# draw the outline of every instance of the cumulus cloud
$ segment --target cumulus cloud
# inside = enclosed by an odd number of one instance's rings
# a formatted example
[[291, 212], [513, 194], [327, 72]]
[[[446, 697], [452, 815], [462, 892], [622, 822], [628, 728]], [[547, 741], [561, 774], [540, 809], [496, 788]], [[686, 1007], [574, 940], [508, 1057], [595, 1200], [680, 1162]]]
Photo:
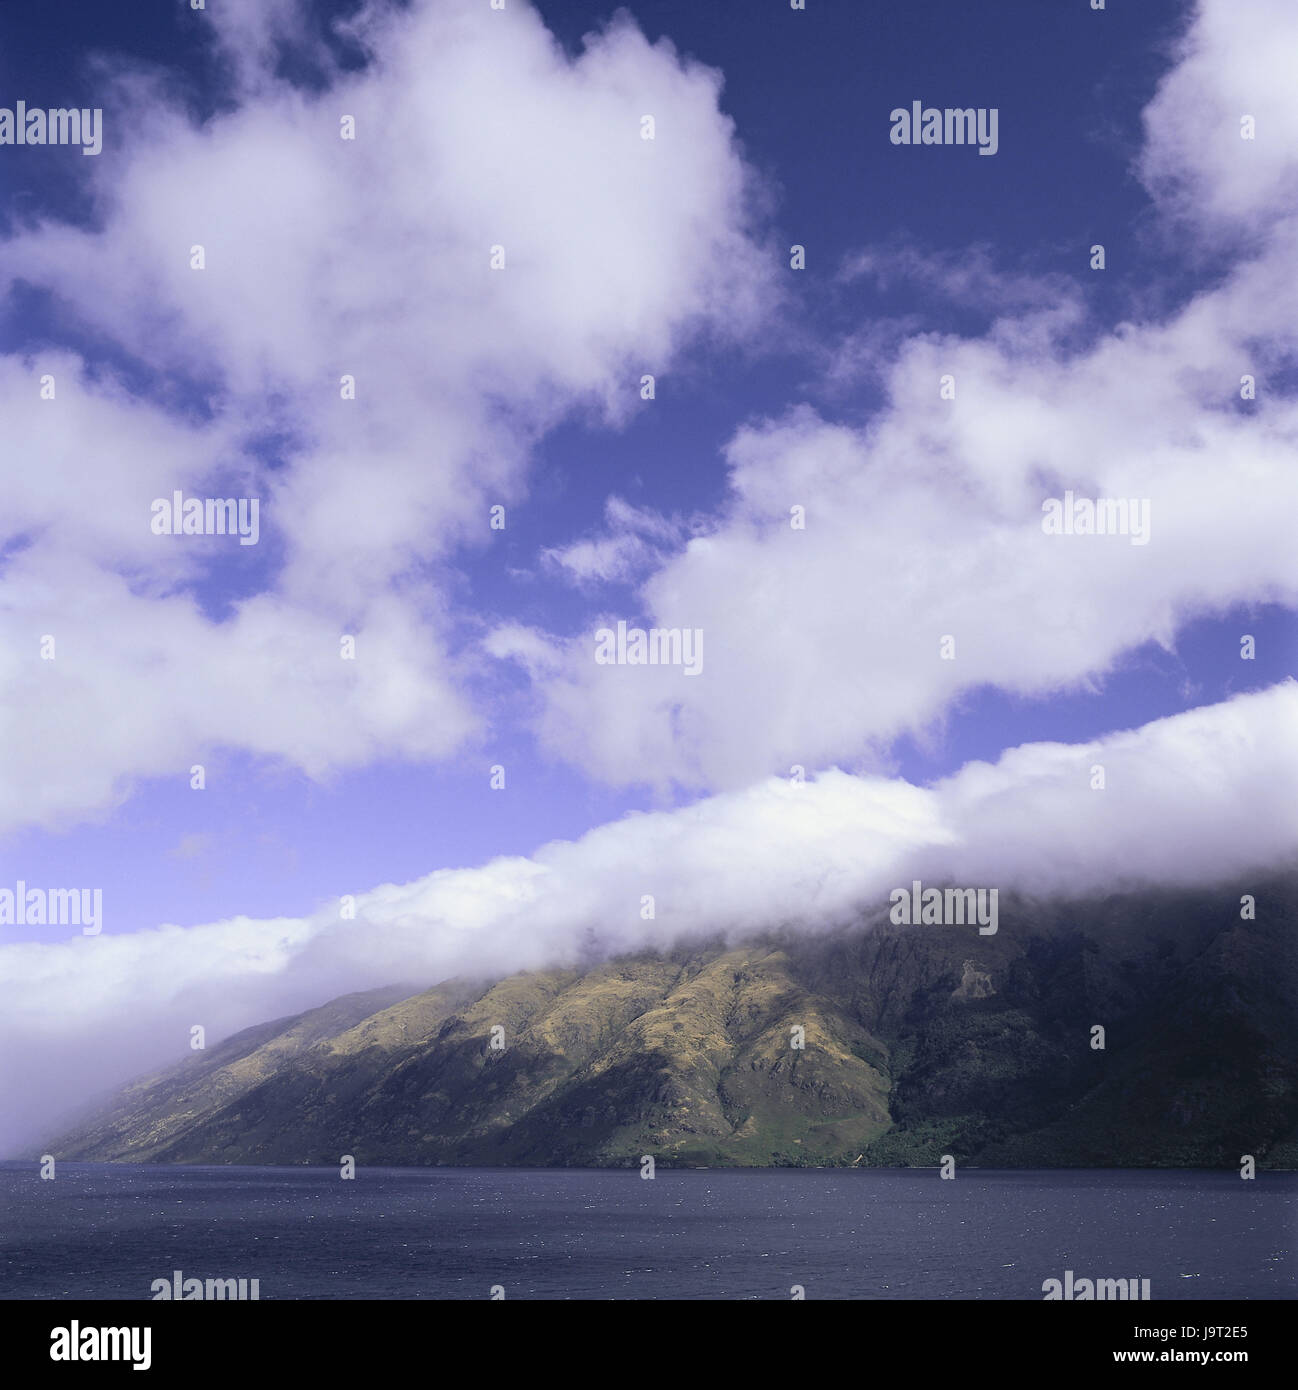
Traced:
[[[1124, 322], [1108, 333], [1086, 324], [1076, 295], [1050, 301], [1047, 282], [993, 273], [984, 253], [927, 258], [911, 250], [864, 253], [845, 264], [844, 275], [926, 276], [940, 295], [1002, 309], [981, 337], [914, 332], [869, 366], [882, 383], [887, 403], [861, 428], [842, 426], [805, 405], [739, 428], [725, 449], [731, 496], [719, 513], [644, 579], [637, 598], [641, 613], [604, 614], [582, 636], [495, 647], [528, 667], [543, 698], [535, 726], [544, 745], [610, 784], [717, 789], [800, 764], [881, 760], [899, 734], [922, 734], [983, 685], [1033, 698], [1100, 685], [1126, 654], [1151, 641], [1170, 648], [1184, 623], [1247, 602], [1298, 603], [1290, 521], [1298, 504], [1298, 403], [1284, 382], [1298, 339], [1298, 224], [1290, 192], [1298, 166], [1291, 78], [1278, 59], [1244, 67], [1243, 53], [1293, 51], [1298, 13], [1261, 1], [1266, 43], [1221, 0], [1208, 0], [1182, 46], [1183, 64], [1164, 82], [1147, 116], [1146, 175], [1166, 217], [1182, 216], [1181, 190], [1190, 188], [1198, 208], [1235, 207], [1260, 234], [1219, 281], [1164, 318]], [[701, 677], [683, 680], [681, 669], [596, 664], [592, 631], [618, 617], [649, 627], [702, 629], [708, 658]], [[1043, 507], [1071, 492], [1077, 499], [1123, 499], [1148, 512], [1148, 538], [1046, 534]], [[1237, 101], [1266, 114], [1267, 148], [1257, 155], [1224, 114]], [[844, 342], [838, 374], [860, 370], [876, 339], [867, 331]], [[1181, 110], [1197, 112], [1191, 135], [1182, 140]]]
[[1173, 48], [1173, 65], [1144, 114], [1146, 140], [1137, 167], [1143, 180], [1178, 218], [1221, 237], [1264, 234], [1277, 219], [1291, 216], [1298, 196], [1298, 106], [1293, 99], [1293, 55], [1298, 49], [1298, 11], [1286, 0], [1199, 0], [1193, 22]]
[[[7, 1147], [39, 1134], [60, 1108], [134, 1072], [185, 1056], [191, 1024], [201, 1023], [213, 1040], [232, 1030], [315, 1005], [341, 993], [403, 981], [417, 989], [453, 975], [485, 976], [575, 959], [591, 933], [607, 953], [660, 946], [700, 932], [740, 935], [771, 927], [822, 928], [883, 911], [893, 888], [921, 880], [1020, 890], [1031, 895], [1107, 893], [1144, 885], [1199, 885], [1292, 861], [1298, 846], [1298, 684], [1288, 683], [1082, 745], [1036, 744], [1010, 750], [994, 764], [974, 763], [932, 788], [831, 770], [805, 784], [774, 778], [673, 811], [633, 814], [574, 840], [547, 844], [529, 858], [505, 858], [359, 894], [354, 921], [343, 919], [336, 900], [306, 918], [233, 921], [0, 947], [0, 1053], [27, 1060], [0, 1080]], [[1104, 765], [1107, 787], [1093, 791], [1091, 768]], [[644, 894], [654, 897], [654, 918], [641, 916]]]
[[[95, 215], [85, 227], [46, 220], [25, 227], [0, 247], [0, 289], [24, 283], [49, 292], [63, 320], [165, 385], [147, 404], [67, 352], [0, 359], [0, 409], [25, 458], [16, 504], [0, 523], [5, 700], [19, 715], [0, 730], [0, 759], [10, 791], [3, 824], [54, 823], [109, 806], [134, 777], [183, 768], [218, 744], [292, 761], [313, 775], [380, 756], [444, 757], [479, 727], [467, 621], [448, 611], [447, 574], [460, 547], [487, 544], [489, 506], [523, 496], [530, 450], [539, 433], [580, 402], [621, 420], [637, 401], [640, 370], [662, 370], [698, 330], [744, 336], [771, 302], [770, 276], [748, 230], [749, 178], [719, 104], [720, 78], [619, 18], [570, 58], [525, 3], [498, 12], [474, 0], [367, 7], [344, 36], [368, 60], [357, 70], [340, 65], [301, 4], [222, 4], [206, 12], [233, 74], [228, 105], [199, 123], [157, 72], [122, 70], [109, 106], [116, 137], [88, 172]], [[262, 553], [149, 534], [149, 502], [173, 492], [261, 499]], [[296, 88], [277, 74], [286, 50], [310, 67], [317, 81]], [[55, 662], [39, 663], [37, 636], [61, 637]], [[29, 748], [56, 728], [75, 731], [49, 743], [37, 768]], [[354, 666], [339, 662], [341, 635], [358, 637]], [[654, 140], [640, 139], [643, 114], [658, 114]], [[213, 591], [230, 599], [212, 614], [202, 600]], [[54, 399], [41, 398], [41, 377], [54, 377]]]

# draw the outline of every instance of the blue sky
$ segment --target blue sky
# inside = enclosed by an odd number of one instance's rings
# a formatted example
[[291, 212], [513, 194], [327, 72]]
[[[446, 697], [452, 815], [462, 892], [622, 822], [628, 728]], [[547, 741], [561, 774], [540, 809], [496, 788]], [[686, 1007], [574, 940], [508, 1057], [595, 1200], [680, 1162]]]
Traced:
[[[1298, 634], [1292, 541], [1298, 111], [1281, 60], [1296, 21], [1281, 0], [1193, 3], [865, 6], [850, 0], [631, 4], [623, 14], [576, 0], [349, 5], [221, 0], [201, 15], [169, 0], [59, 2], [0, 15], [0, 105], [103, 107], [104, 152], [0, 145], [0, 406], [11, 421], [9, 510], [0, 537], [6, 682], [0, 884], [96, 885], [116, 950], [40, 927], [3, 928], [63, 1011], [98, 977], [108, 1018], [153, 988], [179, 1019], [196, 1008], [203, 976], [239, 1002], [202, 1005], [227, 1027], [400, 973], [536, 963], [595, 922], [622, 945], [619, 913], [657, 873], [686, 926], [761, 926], [765, 905], [832, 893], [838, 911], [941, 846], [1026, 879], [1070, 845], [1052, 890], [1238, 869], [1281, 853], [1284, 756], [1262, 731], [1286, 727]], [[261, 498], [259, 543], [149, 534], [150, 500], [172, 492]], [[703, 672], [596, 665], [594, 630], [616, 622], [703, 630]], [[1041, 504], [1063, 494], [1151, 499], [1151, 537], [1042, 537]], [[912, 104], [997, 110], [998, 150], [892, 144], [890, 112]], [[1117, 760], [1107, 800], [1074, 801], [1094, 760]], [[369, 934], [334, 930], [341, 894], [362, 895]], [[113, 1065], [165, 1055], [156, 1018]], [[815, 787], [793, 810], [785, 792], [795, 763]], [[338, 661], [342, 633], [360, 634], [354, 666]]]
[[[1167, 43], [1186, 23], [1184, 5], [1153, 3], [1095, 14], [1082, 7], [931, 5], [921, 23], [905, 8], [816, 2], [803, 14], [772, 5], [645, 3], [631, 8], [644, 32], [725, 73], [723, 106], [767, 192], [773, 242], [808, 246], [808, 269], [790, 289], [789, 317], [803, 339], [826, 341], [864, 320], [914, 315], [926, 330], [985, 332], [992, 305], [952, 305], [919, 284], [841, 286], [835, 277], [845, 258], [866, 244], [912, 245], [932, 254], [983, 246], [999, 270], [1068, 276], [1087, 299], [1096, 332], [1109, 328], [1151, 290], [1171, 306], [1205, 284], [1207, 271], [1150, 228], [1150, 198], [1130, 171], [1141, 111], [1167, 67]], [[113, 903], [106, 930], [206, 921], [238, 912], [295, 913], [323, 895], [530, 850], [547, 839], [574, 836], [631, 808], [663, 806], [663, 790], [606, 787], [551, 758], [511, 720], [515, 702], [499, 687], [496, 726], [475, 754], [432, 765], [385, 759], [317, 782], [275, 761], [225, 749], [210, 760], [207, 792], [191, 793], [187, 770], [133, 781], [118, 803], [62, 830], [18, 829], [4, 844], [11, 877], [63, 882], [70, 862]], [[717, 353], [695, 347], [670, 373], [653, 408], [615, 427], [578, 405], [537, 444], [532, 494], [502, 543], [452, 557], [457, 604], [571, 633], [589, 624], [590, 602], [545, 574], [520, 584], [509, 569], [534, 570], [537, 553], [595, 530], [608, 492], [665, 512], [708, 512], [723, 503], [728, 483], [721, 448], [739, 423], [809, 400], [844, 420], [868, 420], [876, 393], [827, 392], [801, 351], [782, 351], [777, 341]], [[1276, 605], [1235, 606], [1221, 617], [1195, 617], [1178, 631], [1174, 654], [1147, 644], [1123, 654], [1092, 690], [1024, 701], [985, 687], [957, 703], [936, 740], [898, 739], [888, 752], [901, 776], [924, 783], [1021, 741], [1083, 739], [1273, 683], [1292, 669], [1293, 615]], [[141, 59], [171, 68], [205, 109], [220, 103], [210, 51], [174, 3], [140, 4], [125, 13], [73, 3], [6, 14], [2, 86], [53, 106], [94, 88], [91, 61]], [[1000, 108], [1001, 146], [995, 159], [970, 159], [967, 149], [908, 150], [887, 143], [887, 111], [912, 100]], [[5, 151], [3, 215], [86, 219], [79, 162], [32, 149]], [[14, 294], [3, 327], [7, 351], [61, 343], [130, 367], [31, 292]], [[564, 0], [538, 9], [571, 53], [610, 16], [609, 7]], [[216, 613], [263, 577], [275, 562], [273, 534], [252, 568], [206, 574], [200, 590]], [[1241, 673], [1236, 644], [1241, 627], [1260, 636], [1259, 659]], [[1106, 242], [1111, 266], [1103, 276], [1089, 272], [1085, 251], [1094, 238]], [[492, 761], [509, 768], [509, 795], [492, 794], [486, 776]]]

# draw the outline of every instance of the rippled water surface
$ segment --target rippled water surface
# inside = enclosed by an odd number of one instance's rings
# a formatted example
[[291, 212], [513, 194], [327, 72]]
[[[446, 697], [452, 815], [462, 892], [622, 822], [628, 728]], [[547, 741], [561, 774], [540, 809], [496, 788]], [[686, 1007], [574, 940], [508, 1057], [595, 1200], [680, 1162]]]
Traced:
[[0, 1164], [0, 1295], [10, 1298], [150, 1298], [153, 1280], [183, 1277], [258, 1279], [261, 1299], [488, 1298], [496, 1285], [510, 1298], [786, 1298], [800, 1284], [807, 1298], [1039, 1299], [1049, 1278], [1148, 1278], [1152, 1299], [1293, 1298], [1298, 1174], [1263, 1174], [1248, 1182], [1231, 1173], [1067, 1170], [1011, 1171], [966, 1169], [944, 1182], [935, 1170], [660, 1170], [652, 1181], [626, 1170], [362, 1169], [348, 1182], [334, 1169], [59, 1165], [54, 1181], [41, 1181], [36, 1164]]

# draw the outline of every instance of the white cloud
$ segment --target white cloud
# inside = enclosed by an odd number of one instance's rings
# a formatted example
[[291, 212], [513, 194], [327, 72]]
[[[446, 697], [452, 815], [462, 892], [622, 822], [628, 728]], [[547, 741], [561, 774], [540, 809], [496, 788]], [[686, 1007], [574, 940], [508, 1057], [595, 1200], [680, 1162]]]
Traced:
[[[642, 582], [643, 626], [702, 628], [708, 653], [704, 673], [692, 680], [669, 668], [596, 665], [590, 634], [550, 642], [544, 659], [519, 650], [544, 699], [535, 726], [544, 745], [607, 783], [717, 789], [800, 764], [871, 763], [902, 733], [925, 735], [967, 695], [985, 685], [1032, 698], [1101, 685], [1127, 652], [1152, 641], [1171, 647], [1186, 620], [1250, 602], [1298, 603], [1290, 520], [1298, 506], [1298, 403], [1282, 383], [1298, 341], [1298, 223], [1291, 194], [1298, 172], [1292, 76], [1275, 54], [1295, 50], [1298, 12], [1286, 5], [1231, 6], [1213, 0], [1186, 39], [1184, 65], [1166, 80], [1148, 115], [1147, 175], [1172, 221], [1188, 187], [1198, 208], [1235, 208], [1259, 235], [1224, 276], [1166, 318], [1122, 323], [1080, 349], [1080, 300], [1045, 301], [1045, 282], [994, 273], [982, 251], [967, 258], [870, 251], [845, 265], [844, 275], [928, 275], [940, 294], [1004, 310], [983, 337], [914, 333], [875, 358], [881, 339], [870, 327], [845, 341], [834, 380], [869, 365], [888, 400], [862, 429], [833, 423], [806, 406], [739, 429], [725, 450], [732, 496], [714, 519]], [[1150, 543], [1042, 534], [1042, 503], [1070, 491], [1083, 498], [1130, 498], [1151, 509]], [[1258, 154], [1221, 115], [1236, 102], [1265, 115], [1266, 149]], [[1240, 399], [1244, 376], [1256, 378], [1256, 400]], [[942, 660], [940, 640], [955, 637], [955, 660]], [[805, 531], [790, 527], [792, 508], [805, 508]], [[1185, 140], [1179, 112], [1198, 113]], [[954, 379], [954, 399], [941, 398], [942, 378]]]
[[[1174, 49], [1174, 65], [1144, 113], [1146, 141], [1137, 167], [1142, 178], [1173, 212], [1200, 228], [1220, 234], [1263, 232], [1275, 218], [1292, 215], [1298, 199], [1298, 105], [1293, 96], [1294, 57], [1298, 50], [1298, 10], [1286, 0], [1198, 0], [1194, 20]], [[1253, 139], [1243, 139], [1244, 117], [1254, 118]]]
[[606, 501], [604, 532], [560, 547], [547, 548], [542, 551], [542, 561], [551, 569], [578, 585], [615, 582], [630, 582], [648, 571], [677, 545], [688, 532], [690, 524], [679, 518], [668, 518], [648, 508], [638, 508], [619, 497], [613, 496]]
[[[0, 1055], [26, 1059], [0, 1079], [8, 1145], [50, 1123], [56, 1109], [139, 1070], [186, 1056], [190, 1025], [201, 1022], [212, 1041], [232, 1030], [324, 1002], [341, 993], [402, 981], [420, 988], [453, 974], [494, 974], [574, 957], [589, 929], [607, 952], [665, 945], [684, 935], [793, 926], [822, 928], [885, 908], [889, 892], [915, 878], [1044, 894], [1108, 893], [1142, 885], [1201, 885], [1292, 861], [1298, 846], [1298, 684], [1289, 683], [1083, 745], [1031, 744], [1009, 751], [996, 764], [974, 763], [930, 789], [833, 770], [802, 786], [775, 778], [671, 812], [630, 815], [571, 842], [548, 843], [529, 858], [501, 858], [475, 869], [443, 870], [406, 885], [384, 885], [358, 897], [356, 920], [342, 920], [336, 901], [304, 919], [249, 920], [0, 947]], [[1091, 766], [1105, 765], [1107, 789], [1091, 790]], [[641, 918], [643, 894], [655, 897], [656, 918]]]
[[[547, 702], [538, 727], [547, 745], [609, 782], [733, 786], [768, 772], [870, 755], [900, 733], [930, 727], [963, 694], [986, 684], [1027, 696], [1045, 696], [1102, 678], [1126, 651], [1151, 640], [1170, 646], [1183, 619], [1245, 601], [1298, 602], [1289, 519], [1298, 507], [1298, 482], [1290, 463], [1298, 440], [1298, 407], [1264, 392], [1248, 414], [1235, 412], [1241, 370], [1257, 364], [1246, 340], [1256, 327], [1292, 310], [1292, 292], [1259, 302], [1276, 271], [1273, 264], [1243, 272], [1219, 298], [1197, 302], [1169, 326], [1130, 329], [1072, 361], [1020, 356], [999, 341], [913, 340], [891, 374], [894, 406], [865, 432], [834, 425], [807, 408], [737, 434], [727, 450], [734, 496], [724, 518], [655, 573], [643, 588], [644, 606], [657, 626], [703, 628], [708, 658], [702, 677], [685, 681], [677, 669], [595, 665], [588, 636], [551, 644], [546, 665], [532, 667]], [[1150, 540], [1045, 535], [1042, 503], [1069, 490], [1080, 496], [1149, 499]], [[949, 372], [958, 383], [955, 402], [938, 400], [938, 379]], [[805, 507], [805, 531], [789, 525], [794, 505]], [[955, 660], [942, 659], [940, 640], [955, 637]]]
[[[24, 280], [52, 291], [63, 313], [158, 372], [198, 381], [215, 419], [203, 426], [146, 406], [108, 382], [86, 380], [76, 357], [0, 361], [0, 408], [25, 457], [15, 504], [0, 524], [0, 543], [31, 542], [5, 560], [0, 679], [14, 717], [0, 729], [0, 756], [10, 793], [0, 824], [52, 823], [104, 809], [138, 776], [176, 772], [221, 743], [291, 761], [314, 775], [379, 755], [444, 757], [479, 727], [468, 667], [455, 654], [466, 634], [445, 601], [444, 571], [458, 547], [489, 542], [488, 507], [522, 495], [531, 442], [574, 404], [597, 402], [616, 420], [638, 401], [639, 372], [662, 369], [699, 326], [743, 335], [770, 298], [770, 277], [746, 230], [748, 178], [718, 104], [719, 78], [619, 19], [569, 59], [525, 3], [497, 12], [477, 0], [370, 7], [351, 29], [371, 60], [360, 73], [337, 70], [300, 5], [241, 3], [208, 11], [238, 74], [238, 106], [196, 126], [157, 75], [125, 70], [111, 112], [115, 139], [94, 165], [95, 225], [34, 224], [3, 245], [4, 283]], [[261, 557], [148, 533], [150, 499], [231, 479], [261, 502]], [[318, 93], [294, 89], [272, 75], [285, 43], [312, 62], [326, 84]], [[225, 622], [204, 617], [194, 594], [230, 585], [238, 598]], [[255, 441], [272, 434], [284, 441], [273, 467], [261, 461]], [[59, 635], [57, 662], [39, 663], [35, 636]], [[359, 635], [356, 663], [338, 660], [343, 633]], [[56, 399], [39, 400], [38, 375], [56, 373]], [[644, 113], [657, 115], [656, 139], [639, 138]], [[356, 377], [356, 400], [340, 399], [342, 374]], [[340, 139], [342, 116], [355, 117], [356, 140]], [[504, 245], [506, 269], [490, 269], [492, 246]], [[204, 247], [206, 269], [191, 269], [193, 245]]]

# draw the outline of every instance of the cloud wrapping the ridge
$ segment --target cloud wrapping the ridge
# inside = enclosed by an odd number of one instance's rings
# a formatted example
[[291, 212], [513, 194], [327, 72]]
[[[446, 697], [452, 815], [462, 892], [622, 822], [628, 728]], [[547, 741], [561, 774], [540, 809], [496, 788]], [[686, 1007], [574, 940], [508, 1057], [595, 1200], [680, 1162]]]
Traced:
[[[221, 745], [291, 762], [314, 776], [384, 757], [446, 758], [477, 732], [481, 653], [522, 663], [538, 697], [541, 748], [610, 783], [677, 783], [714, 793], [685, 809], [629, 816], [570, 842], [361, 893], [355, 921], [329, 903], [307, 918], [233, 921], [0, 947], [0, 1028], [2, 1145], [42, 1132], [58, 1108], [145, 1067], [182, 1059], [195, 1022], [212, 1038], [368, 986], [515, 970], [574, 957], [590, 931], [607, 952], [668, 943], [695, 932], [824, 925], [878, 909], [914, 876], [1047, 894], [1203, 883], [1291, 862], [1298, 843], [1298, 686], [1290, 683], [1079, 746], [1029, 744], [924, 788], [836, 769], [936, 720], [980, 685], [1033, 697], [1097, 682], [1140, 643], [1172, 643], [1185, 620], [1242, 602], [1297, 603], [1298, 407], [1267, 379], [1298, 338], [1298, 258], [1292, 80], [1277, 57], [1298, 43], [1298, 10], [1274, 0], [1247, 7], [1269, 25], [1265, 63], [1224, 0], [1206, 0], [1146, 115], [1140, 170], [1166, 222], [1252, 240], [1229, 274], [1164, 320], [1124, 324], [1077, 353], [1078, 305], [1024, 276], [987, 336], [912, 335], [879, 371], [889, 403], [861, 430], [802, 407], [738, 428], [726, 450], [732, 496], [716, 517], [676, 522], [611, 500], [606, 532], [542, 550], [537, 561], [584, 586], [640, 579], [650, 621], [705, 631], [705, 669], [597, 666], [592, 642], [507, 623], [470, 648], [444, 581], [459, 548], [489, 541], [487, 506], [524, 497], [530, 446], [570, 408], [596, 403], [615, 422], [635, 406], [640, 372], [657, 372], [696, 333], [752, 334], [778, 296], [748, 222], [749, 179], [718, 101], [718, 78], [619, 20], [570, 60], [523, 3], [495, 12], [479, 0], [371, 7], [350, 28], [371, 64], [346, 74], [305, 30], [302, 4], [231, 0], [209, 16], [233, 65], [237, 106], [201, 126], [163, 100], [94, 164], [99, 230], [34, 224], [0, 247], [1, 286], [23, 281], [51, 291], [64, 314], [146, 366], [200, 383], [186, 415], [138, 400], [109, 369], [62, 350], [0, 358], [0, 411], [25, 461], [0, 536], [1, 826], [60, 823], [110, 806], [136, 776], [174, 775]], [[267, 560], [149, 534], [149, 500], [172, 491], [260, 494]], [[1044, 535], [1041, 503], [1064, 492], [1150, 501], [1150, 542]], [[981, 260], [938, 266], [962, 303], [995, 293], [996, 277]], [[283, 45], [306, 49], [327, 83], [311, 94], [273, 76]], [[856, 273], [924, 272], [931, 264], [907, 255], [895, 264], [858, 260]], [[155, 88], [150, 75], [121, 76], [122, 111]], [[225, 618], [206, 601], [225, 584], [237, 593]], [[830, 767], [801, 787], [769, 773]], [[1258, 115], [1258, 143], [1238, 141], [1242, 113]], [[339, 661], [341, 633], [357, 633], [357, 661]], [[1258, 375], [1258, 400], [1240, 401], [1241, 374]], [[57, 661], [39, 661], [41, 635], [57, 636]], [[57, 400], [38, 399], [41, 374], [57, 377]], [[339, 399], [341, 374], [356, 375], [356, 400]], [[343, 114], [356, 117], [357, 141], [338, 139]], [[1092, 763], [1106, 765], [1107, 790], [1090, 789]]]
[[[0, 1055], [26, 1058], [24, 1075], [11, 1068], [0, 1080], [0, 1147], [39, 1134], [61, 1108], [137, 1071], [186, 1056], [190, 1025], [201, 1022], [212, 1041], [236, 1029], [321, 1003], [342, 993], [402, 981], [418, 988], [453, 975], [487, 976], [574, 959], [592, 935], [606, 953], [662, 946], [698, 933], [742, 934], [787, 926], [820, 929], [884, 910], [891, 890], [919, 879], [1047, 895], [1115, 892], [1144, 885], [1202, 885], [1293, 861], [1298, 844], [1298, 684], [1291, 682], [1082, 745], [1025, 744], [991, 764], [975, 763], [930, 789], [832, 770], [803, 785], [774, 778], [670, 812], [630, 815], [571, 842], [551, 842], [529, 858], [500, 858], [473, 869], [440, 870], [410, 884], [380, 886], [358, 897], [355, 920], [344, 920], [335, 902], [306, 919], [249, 920], [6, 947], [0, 986]], [[1091, 790], [1091, 766], [1106, 767], [1106, 789]], [[656, 900], [653, 920], [640, 916], [645, 894]]]

